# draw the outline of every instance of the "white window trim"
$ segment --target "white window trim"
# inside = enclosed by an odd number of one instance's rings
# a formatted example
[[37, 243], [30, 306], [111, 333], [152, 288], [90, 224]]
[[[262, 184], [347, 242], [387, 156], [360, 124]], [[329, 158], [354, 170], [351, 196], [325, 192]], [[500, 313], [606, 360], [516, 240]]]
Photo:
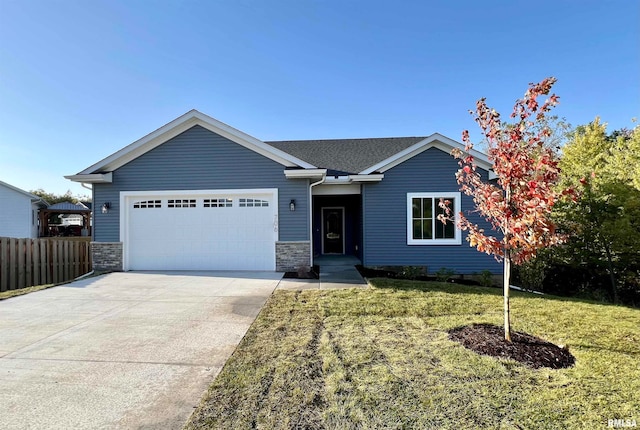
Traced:
[[[419, 193], [407, 193], [407, 226], [407, 245], [460, 245], [462, 236], [461, 231], [457, 224], [458, 216], [461, 210], [461, 193], [459, 192], [438, 193], [426, 192]], [[412, 198], [426, 198], [441, 199], [439, 198], [449, 199], [454, 198], [454, 203], [452, 209], [452, 213], [456, 221], [454, 238], [450, 239], [413, 239]], [[433, 222], [440, 222], [436, 218]]]

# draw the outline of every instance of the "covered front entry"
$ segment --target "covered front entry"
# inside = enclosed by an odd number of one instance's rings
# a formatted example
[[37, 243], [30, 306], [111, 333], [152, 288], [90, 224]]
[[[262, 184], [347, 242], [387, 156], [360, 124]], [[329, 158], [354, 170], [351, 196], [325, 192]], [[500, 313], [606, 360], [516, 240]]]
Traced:
[[123, 193], [121, 204], [123, 210], [121, 236], [124, 248], [124, 270], [275, 270], [275, 246], [278, 236], [277, 190], [269, 189], [251, 190], [232, 190], [135, 192]]
[[313, 197], [313, 230], [314, 256], [325, 255], [352, 255], [360, 258], [362, 249], [361, 234], [362, 230], [361, 225], [361, 195], [317, 195]]

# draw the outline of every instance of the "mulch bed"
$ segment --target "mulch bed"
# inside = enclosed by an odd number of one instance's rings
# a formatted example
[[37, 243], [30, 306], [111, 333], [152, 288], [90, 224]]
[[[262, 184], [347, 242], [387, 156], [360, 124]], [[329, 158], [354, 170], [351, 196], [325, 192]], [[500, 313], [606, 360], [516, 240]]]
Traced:
[[319, 279], [319, 266], [315, 265], [310, 268], [302, 268], [296, 272], [285, 272], [282, 278], [289, 279]]
[[[361, 265], [356, 265], [355, 267], [364, 278], [382, 278], [406, 280], [427, 281], [438, 281], [438, 277], [434, 276], [422, 275], [409, 278], [396, 271], [389, 270], [368, 268]], [[453, 277], [446, 282], [464, 285], [473, 285], [477, 286], [481, 284], [477, 281], [472, 279], [462, 279], [458, 277]]]
[[511, 331], [512, 342], [507, 342], [504, 338], [504, 328], [489, 324], [473, 324], [473, 325], [456, 328], [449, 331], [449, 338], [480, 354], [496, 357], [507, 358], [515, 360], [533, 368], [539, 368], [546, 367], [554, 369], [568, 368], [575, 364], [575, 358], [566, 347], [561, 347], [526, 333]]

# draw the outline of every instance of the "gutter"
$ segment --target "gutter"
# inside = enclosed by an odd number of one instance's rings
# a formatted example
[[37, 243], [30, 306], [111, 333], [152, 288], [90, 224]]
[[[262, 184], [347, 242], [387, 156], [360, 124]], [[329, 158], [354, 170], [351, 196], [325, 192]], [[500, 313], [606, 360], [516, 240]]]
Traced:
[[63, 177], [67, 179], [75, 182], [86, 183], [112, 183], [112, 172], [108, 172], [106, 173], [84, 174], [68, 175]]

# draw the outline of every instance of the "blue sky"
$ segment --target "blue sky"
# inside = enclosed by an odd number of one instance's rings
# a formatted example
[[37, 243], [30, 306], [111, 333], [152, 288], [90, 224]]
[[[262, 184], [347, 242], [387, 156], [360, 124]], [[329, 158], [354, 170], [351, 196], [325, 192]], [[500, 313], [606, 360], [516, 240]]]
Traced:
[[41, 188], [54, 193], [89, 193], [63, 177], [85, 168], [194, 108], [262, 140], [273, 140], [430, 135], [436, 131], [458, 140], [464, 128], [476, 134], [477, 128], [468, 112], [482, 96], [506, 118], [516, 99], [522, 96], [529, 83], [554, 75], [559, 79], [554, 89], [562, 104], [554, 111], [574, 125], [585, 124], [598, 115], [613, 129], [632, 126], [631, 117], [640, 117], [640, 2], [634, 0], [536, 1], [336, 1], [274, 0], [160, 1], [0, 0], [0, 180], [26, 190]]

